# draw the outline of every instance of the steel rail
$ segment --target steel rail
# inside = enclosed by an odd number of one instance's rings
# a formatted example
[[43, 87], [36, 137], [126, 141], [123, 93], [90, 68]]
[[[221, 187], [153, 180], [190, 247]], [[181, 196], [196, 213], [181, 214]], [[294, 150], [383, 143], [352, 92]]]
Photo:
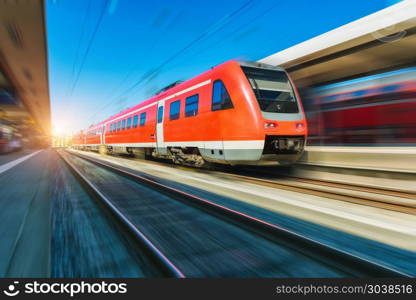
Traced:
[[107, 169], [125, 177], [150, 186], [170, 195], [181, 201], [185, 201], [189, 204], [196, 206], [223, 218], [225, 217], [234, 223], [256, 233], [264, 236], [275, 241], [283, 239], [293, 245], [298, 249], [302, 249], [304, 253], [321, 258], [324, 262], [328, 263], [327, 258], [338, 264], [340, 263], [351, 272], [358, 272], [364, 276], [377, 277], [412, 277], [411, 275], [395, 269], [345, 251], [330, 245], [325, 244], [298, 233], [238, 211], [191, 194], [150, 179], [133, 172], [127, 168], [118, 166], [77, 153], [69, 152], [70, 154]]
[[[348, 191], [352, 191], [377, 194], [383, 196], [393, 196], [386, 193], [378, 193], [376, 189], [371, 191], [370, 188], [360, 190], [356, 189], [349, 189], [349, 185], [345, 185], [339, 184], [335, 185], [328, 182], [317, 181], [285, 176], [287, 179], [295, 181], [293, 183], [289, 182], [283, 182], [270, 179], [260, 178], [256, 177], [230, 173], [226, 174], [245, 181], [295, 192], [305, 193], [332, 199], [338, 200], [369, 206], [416, 215], [416, 198], [412, 204], [414, 206], [409, 205], [409, 202], [413, 201], [410, 196], [403, 199], [402, 203], [395, 203], [391, 200], [377, 199], [372, 199], [369, 197], [361, 196], [348, 193]], [[324, 186], [331, 188], [339, 189], [339, 191], [331, 191], [321, 187]], [[296, 182], [309, 184], [314, 186], [308, 186], [308, 187], [296, 184]], [[394, 195], [394, 197], [399, 197], [401, 196]]]
[[137, 228], [115, 205], [88, 179], [78, 170], [78, 168], [58, 151], [59, 154], [63, 160], [69, 167], [69, 168], [80, 182], [97, 198], [103, 202], [107, 207], [129, 231], [134, 237], [138, 239], [158, 265], [162, 268], [169, 277], [180, 278], [184, 278], [186, 277], [182, 271], [172, 262], [164, 255], [162, 251], [155, 246], [146, 235]]
[[[362, 205], [375, 207], [393, 211], [416, 215], [416, 193], [405, 192], [386, 189], [361, 186], [356, 184], [349, 184], [304, 178], [298, 176], [294, 176], [283, 174], [270, 173], [263, 171], [259, 175], [270, 176], [274, 176], [279, 175], [279, 178], [291, 180], [294, 182], [280, 181], [266, 178], [258, 177], [258, 170], [240, 169], [239, 172], [243, 171], [245, 175], [241, 173], [236, 173], [236, 170], [231, 170], [227, 168], [209, 169], [197, 168], [189, 166], [180, 166], [158, 161], [146, 160], [145, 163], [158, 165], [175, 168], [179, 167], [191, 171], [195, 171], [204, 170], [210, 172], [220, 173], [254, 183], [286, 190], [291, 191], [311, 194], [332, 199], [344, 201]], [[355, 191], [375, 194], [382, 196], [392, 197], [396, 197], [395, 201], [388, 199], [372, 199], [369, 197], [354, 195], [350, 193]], [[295, 182], [310, 184], [316, 186], [312, 187], [301, 186]], [[324, 187], [340, 189], [338, 191], [329, 191]], [[134, 161], [136, 160], [127, 158], [125, 159]]]

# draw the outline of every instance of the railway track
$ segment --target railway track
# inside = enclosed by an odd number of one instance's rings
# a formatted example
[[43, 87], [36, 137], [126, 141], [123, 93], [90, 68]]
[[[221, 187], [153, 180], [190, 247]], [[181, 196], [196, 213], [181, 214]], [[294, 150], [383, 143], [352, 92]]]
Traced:
[[183, 278], [184, 276], [146, 237], [114, 206], [112, 202], [95, 187], [78, 169], [65, 154], [59, 151], [60, 156], [84, 188], [95, 198], [105, 205], [109, 212], [115, 216], [117, 220], [124, 228], [128, 233], [131, 238], [135, 239], [147, 255], [150, 261], [160, 268], [160, 275], [170, 277]]
[[364, 187], [352, 184], [343, 184], [330, 182], [326, 181], [309, 179], [285, 175], [280, 176], [279, 179], [269, 179], [274, 175], [269, 173], [262, 173], [260, 177], [258, 172], [243, 171], [241, 174], [236, 173], [226, 172], [231, 176], [244, 181], [296, 192], [300, 192], [304, 194], [308, 194], [364, 205], [416, 215], [416, 194], [395, 191], [383, 189]]
[[[369, 206], [416, 215], [416, 193], [409, 192], [384, 188], [367, 187], [362, 185], [342, 183], [321, 180], [317, 180], [275, 172], [249, 168], [232, 168], [221, 166], [215, 169], [202, 169], [206, 172], [222, 173], [240, 180], [266, 186], [297, 192], [308, 194]], [[174, 165], [169, 161], [163, 162], [152, 160], [146, 160], [146, 163], [160, 165], [175, 168], [179, 168], [199, 172], [202, 168], [195, 168], [188, 166], [182, 166]], [[135, 159], [127, 158], [135, 161]]]
[[111, 209], [116, 217], [135, 235], [148, 250], [151, 255], [170, 276], [177, 277], [307, 277], [311, 276], [336, 277], [403, 277], [410, 276], [402, 272], [346, 252], [340, 249], [319, 242], [286, 229], [182, 191], [140, 175], [129, 169], [94, 159], [84, 155], [66, 152], [62, 155], [79, 179]]
[[80, 182], [74, 174], [72, 170], [57, 153], [50, 154], [51, 164], [51, 202], [50, 265], [50, 276], [56, 278], [81, 278], [122, 277], [157, 277], [164, 276], [164, 272], [147, 257], [146, 253], [131, 235], [127, 235], [123, 226], [113, 218], [109, 210], [102, 206], [101, 201]]
[[[281, 189], [324, 197], [326, 198], [340, 200], [361, 205], [370, 206], [409, 214], [416, 215], [416, 193], [407, 192], [403, 191], [362, 186], [362, 185], [342, 183], [304, 178], [283, 173], [278, 173], [258, 169], [244, 168], [230, 168], [219, 165], [217, 169], [203, 170], [207, 172], [221, 173], [243, 181], [252, 183]], [[174, 165], [170, 162], [150, 161], [146, 160], [146, 163], [185, 169], [191, 171], [199, 171], [202, 169], [186, 166], [180, 166]]]

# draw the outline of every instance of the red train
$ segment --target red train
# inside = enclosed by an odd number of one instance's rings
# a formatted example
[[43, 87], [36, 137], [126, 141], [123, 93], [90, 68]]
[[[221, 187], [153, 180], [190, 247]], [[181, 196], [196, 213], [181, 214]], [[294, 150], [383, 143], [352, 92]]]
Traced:
[[302, 105], [293, 83], [283, 69], [259, 63], [229, 61], [187, 81], [169, 86], [151, 98], [135, 106], [105, 120], [74, 136], [73, 145], [77, 148], [109, 152], [140, 153], [147, 157], [159, 157], [170, 158], [176, 163], [200, 166], [207, 162], [212, 162], [235, 165], [240, 164], [287, 164], [295, 162], [302, 155], [307, 135], [307, 127]]
[[416, 67], [408, 67], [400, 69], [321, 86], [313, 89], [311, 98], [303, 97], [308, 103], [307, 113], [310, 132], [309, 144], [338, 145], [416, 145]]

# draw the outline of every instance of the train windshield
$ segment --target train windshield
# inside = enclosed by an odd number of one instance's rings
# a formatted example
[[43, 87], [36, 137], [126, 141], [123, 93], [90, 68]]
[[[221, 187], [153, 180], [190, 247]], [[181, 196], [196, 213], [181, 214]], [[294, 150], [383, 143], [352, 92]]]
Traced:
[[242, 67], [243, 70], [251, 86], [258, 101], [261, 111], [271, 113], [298, 113], [299, 110], [295, 94], [286, 73], [282, 71], [261, 69], [249, 67]]

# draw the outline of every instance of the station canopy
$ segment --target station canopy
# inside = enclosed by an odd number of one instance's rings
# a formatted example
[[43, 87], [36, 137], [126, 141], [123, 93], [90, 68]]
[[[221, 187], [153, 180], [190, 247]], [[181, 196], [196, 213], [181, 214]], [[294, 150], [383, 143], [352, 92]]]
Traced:
[[405, 0], [389, 7], [301, 43], [260, 60], [259, 62], [280, 66], [287, 69], [299, 87], [311, 86], [358, 76], [362, 76], [381, 71], [416, 64], [416, 0]]

